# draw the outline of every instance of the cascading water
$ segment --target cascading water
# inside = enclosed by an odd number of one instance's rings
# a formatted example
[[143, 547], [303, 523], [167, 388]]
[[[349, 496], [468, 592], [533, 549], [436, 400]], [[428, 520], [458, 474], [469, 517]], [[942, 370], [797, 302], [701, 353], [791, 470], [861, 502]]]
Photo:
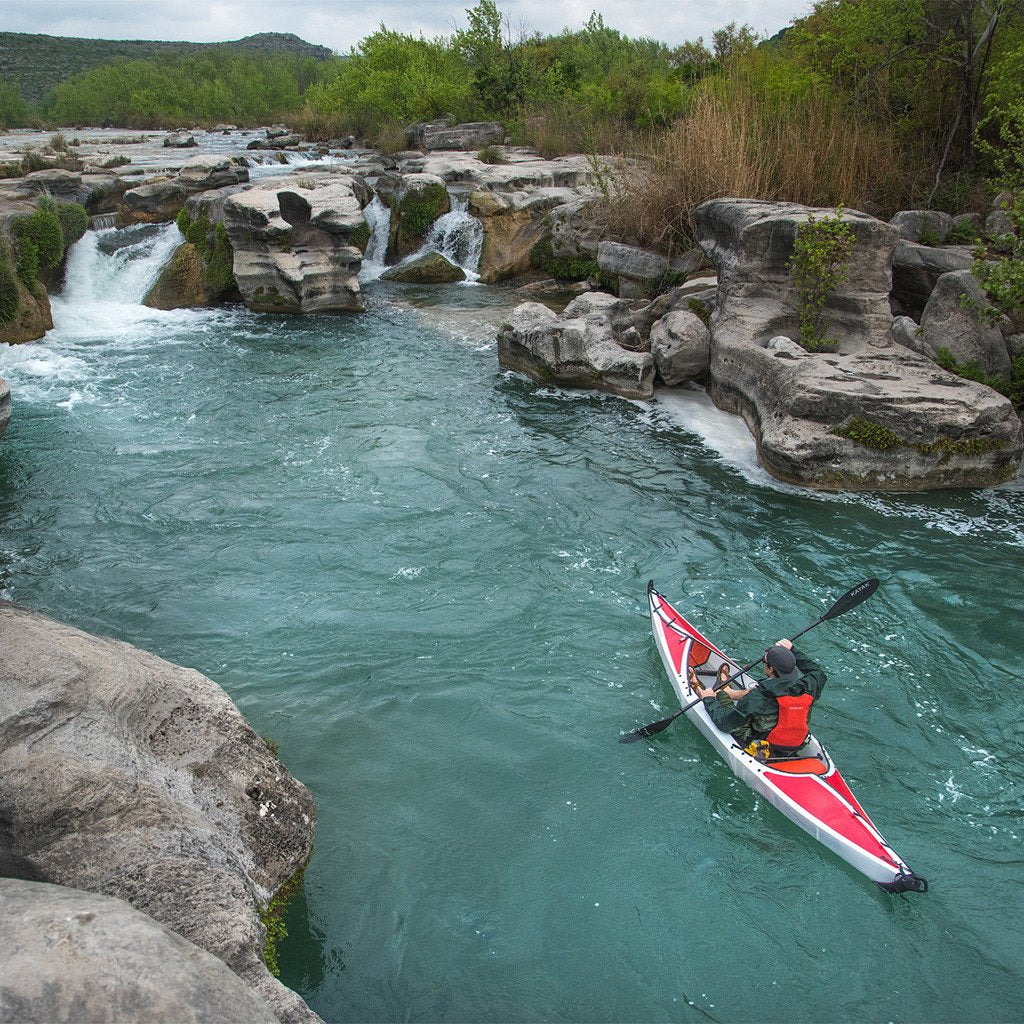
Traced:
[[367, 245], [359, 277], [361, 281], [370, 281], [377, 280], [387, 267], [385, 263], [391, 223], [391, 209], [375, 195], [370, 204], [365, 207], [363, 214], [371, 230], [371, 236]]
[[140, 305], [164, 266], [183, 239], [176, 224], [155, 226], [145, 225], [120, 230], [90, 231], [70, 250], [63, 291], [52, 299], [55, 328], [59, 337], [88, 337], [109, 329], [111, 324], [126, 325], [149, 318], [156, 312]]
[[468, 196], [451, 196], [451, 211], [437, 219], [432, 226], [421, 249], [415, 256], [436, 251], [464, 271], [468, 282], [475, 283], [479, 281], [479, 267], [484, 241], [484, 232], [482, 223], [468, 212]]

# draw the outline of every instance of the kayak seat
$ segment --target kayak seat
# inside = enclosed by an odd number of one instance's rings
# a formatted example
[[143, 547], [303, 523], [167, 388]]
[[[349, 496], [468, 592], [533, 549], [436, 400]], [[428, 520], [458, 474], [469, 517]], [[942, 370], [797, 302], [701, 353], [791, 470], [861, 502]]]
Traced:
[[772, 769], [789, 773], [823, 775], [827, 773], [829, 767], [815, 757], [788, 760], [776, 760], [769, 759], [768, 764]]

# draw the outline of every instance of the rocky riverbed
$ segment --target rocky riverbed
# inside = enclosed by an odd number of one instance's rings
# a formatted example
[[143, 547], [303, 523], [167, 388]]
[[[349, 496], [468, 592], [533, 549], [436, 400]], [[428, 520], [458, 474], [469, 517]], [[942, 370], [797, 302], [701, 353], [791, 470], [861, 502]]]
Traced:
[[[988, 486], [1016, 474], [1022, 451], [1020, 423], [1010, 403], [984, 384], [968, 382], [936, 365], [938, 354], [1004, 379], [1022, 343], [1019, 325], [982, 318], [984, 299], [970, 272], [971, 248], [933, 244], [958, 230], [951, 217], [907, 210], [887, 224], [853, 210], [843, 215], [857, 237], [849, 276], [829, 297], [826, 315], [839, 343], [834, 352], [807, 352], [797, 344], [797, 297], [787, 263], [800, 225], [830, 212], [736, 199], [707, 203], [698, 218], [700, 248], [673, 260], [620, 243], [601, 225], [598, 184], [624, 171], [616, 163], [577, 156], [545, 161], [532, 151], [494, 146], [497, 126], [439, 124], [410, 128], [409, 144], [421, 147], [386, 156], [345, 141], [345, 148], [305, 146], [285, 131], [118, 135], [85, 131], [63, 149], [37, 150], [34, 158], [55, 164], [0, 185], [0, 220], [7, 225], [32, 209], [40, 194], [78, 203], [120, 225], [178, 220], [187, 236], [146, 301], [163, 309], [241, 301], [255, 311], [291, 314], [362, 311], [364, 264], [392, 265], [387, 276], [419, 283], [462, 279], [599, 289], [565, 310], [528, 301], [511, 313], [499, 336], [499, 362], [541, 381], [647, 399], [660, 386], [690, 382], [707, 387], [718, 406], [744, 416], [765, 468], [782, 480], [827, 489], [915, 489]], [[4, 330], [11, 343], [43, 335], [51, 322], [46, 294], [21, 293], [21, 315]], [[997, 232], [1008, 228], [998, 203], [972, 220]], [[11, 155], [45, 139], [22, 134], [0, 138]], [[486, 145], [491, 163], [461, 146]], [[0, 430], [7, 405], [0, 393]]]

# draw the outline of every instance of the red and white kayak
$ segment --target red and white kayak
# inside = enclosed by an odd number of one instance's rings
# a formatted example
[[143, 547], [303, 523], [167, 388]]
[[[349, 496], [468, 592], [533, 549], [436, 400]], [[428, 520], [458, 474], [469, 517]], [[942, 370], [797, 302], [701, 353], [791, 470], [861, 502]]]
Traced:
[[[891, 848], [856, 799], [822, 745], [812, 735], [797, 753], [784, 759], [759, 760], [744, 751], [733, 737], [717, 728], [700, 701], [685, 713], [728, 764], [733, 773], [783, 814], [888, 892], [927, 892], [927, 880], [915, 874]], [[726, 662], [733, 672], [740, 667], [714, 646], [655, 590], [652, 581], [648, 586], [651, 620], [657, 648], [682, 706], [698, 699], [688, 682], [688, 666], [704, 677], [703, 685], [712, 685], [719, 667]], [[756, 680], [742, 675], [737, 682], [748, 688]]]

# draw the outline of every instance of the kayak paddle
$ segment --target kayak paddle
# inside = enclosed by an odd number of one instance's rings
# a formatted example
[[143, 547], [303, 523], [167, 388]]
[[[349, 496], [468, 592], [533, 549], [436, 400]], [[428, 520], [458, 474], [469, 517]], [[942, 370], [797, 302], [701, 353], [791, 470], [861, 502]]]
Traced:
[[[794, 640], [823, 622], [839, 616], [867, 600], [878, 588], [880, 581], [874, 577], [860, 583], [842, 595], [824, 615], [789, 639]], [[701, 702], [702, 698], [698, 698], [668, 717], [640, 728], [620, 738], [621, 743], [632, 743], [641, 738], [647, 738], [665, 729], [677, 718]], [[717, 691], [762, 662], [765, 658], [763, 653], [757, 660], [739, 669], [727, 678], [715, 684], [712, 689]]]

